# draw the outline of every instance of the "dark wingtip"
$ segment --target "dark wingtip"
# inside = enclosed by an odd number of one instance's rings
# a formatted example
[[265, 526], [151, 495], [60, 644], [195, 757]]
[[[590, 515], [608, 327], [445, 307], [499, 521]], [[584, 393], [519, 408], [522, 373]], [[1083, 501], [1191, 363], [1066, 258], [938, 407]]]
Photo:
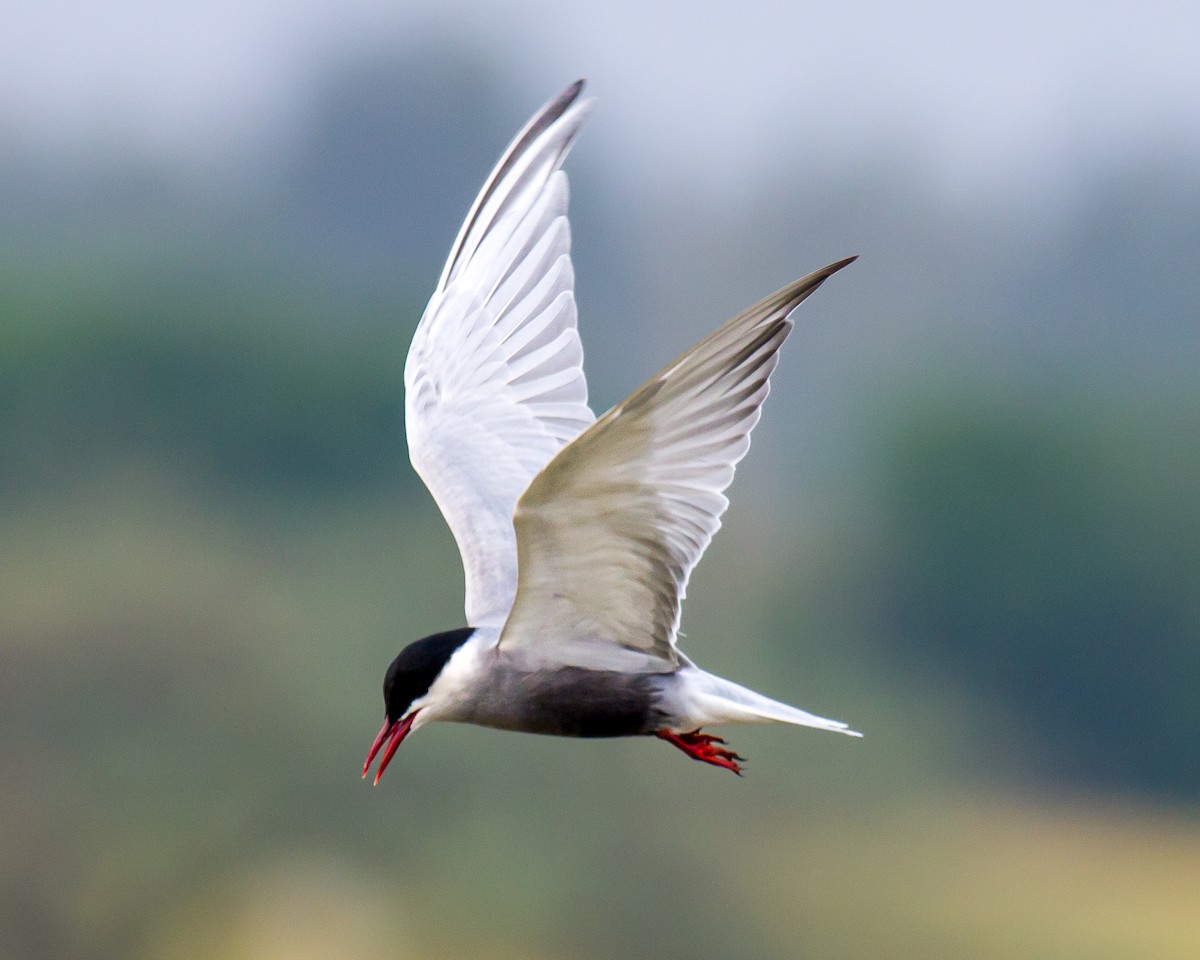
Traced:
[[585, 86], [586, 81], [583, 77], [573, 83], [567, 88], [547, 107], [546, 112], [556, 118], [560, 115], [578, 99]]
[[828, 265], [813, 276], [820, 276], [822, 281], [825, 279], [856, 261], [859, 255], [853, 255]]
[[797, 306], [834, 274], [857, 260], [858, 256], [854, 255], [830, 264], [796, 281], [779, 291], [763, 303], [782, 308], [782, 316], [790, 316]]

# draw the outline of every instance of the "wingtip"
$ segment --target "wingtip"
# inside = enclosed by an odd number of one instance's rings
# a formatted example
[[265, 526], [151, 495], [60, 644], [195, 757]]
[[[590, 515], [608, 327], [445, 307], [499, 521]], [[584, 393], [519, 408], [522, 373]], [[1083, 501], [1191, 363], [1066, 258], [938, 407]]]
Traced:
[[783, 316], [788, 317], [799, 305], [804, 300], [823, 284], [829, 277], [857, 260], [858, 256], [854, 255], [830, 264], [805, 276], [783, 288], [748, 312], [756, 312], [766, 304], [775, 309], [782, 308]]
[[828, 277], [855, 262], [860, 256], [856, 254], [837, 261], [818, 271], [818, 274]]
[[[531, 142], [544, 131], [569, 114], [575, 118], [577, 124], [589, 111], [594, 99], [581, 97], [586, 81], [583, 77], [573, 83], [557, 96], [545, 104], [542, 108], [528, 123], [526, 127], [510, 147], [511, 154], [519, 142]], [[573, 133], [568, 139], [568, 143], [575, 138]]]
[[548, 105], [548, 109], [559, 115], [564, 112], [578, 100], [586, 85], [586, 78], [580, 78], [570, 85], [556, 98]]
[[565, 91], [561, 98], [563, 114], [569, 111], [581, 117], [588, 115], [596, 101], [595, 97], [583, 96], [587, 81], [582, 77], [574, 83]]

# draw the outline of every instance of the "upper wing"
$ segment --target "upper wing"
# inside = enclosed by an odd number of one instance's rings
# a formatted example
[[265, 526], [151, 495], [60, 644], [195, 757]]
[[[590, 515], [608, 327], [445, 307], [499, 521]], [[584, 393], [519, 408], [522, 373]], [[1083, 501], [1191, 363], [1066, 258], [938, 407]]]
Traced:
[[517, 559], [512, 517], [519, 496], [560, 448], [596, 419], [588, 406], [573, 291], [566, 175], [559, 169], [591, 104], [580, 100], [581, 80], [535, 115], [507, 149], [469, 212], [412, 341], [405, 368], [407, 434], [411, 461], [436, 500], [457, 541], [465, 569], [467, 621], [474, 626], [504, 623], [516, 591]]
[[686, 661], [674, 645], [688, 576], [717, 529], [728, 502], [723, 493], [733, 478], [735, 466], [748, 449], [750, 431], [757, 422], [780, 346], [791, 329], [790, 312], [828, 277], [854, 260], [850, 257], [795, 282], [725, 324], [655, 376], [571, 443], [537, 476], [519, 501], [515, 518], [519, 558], [519, 586], [515, 605], [499, 640], [501, 648], [538, 659], [597, 669], [670, 671]]

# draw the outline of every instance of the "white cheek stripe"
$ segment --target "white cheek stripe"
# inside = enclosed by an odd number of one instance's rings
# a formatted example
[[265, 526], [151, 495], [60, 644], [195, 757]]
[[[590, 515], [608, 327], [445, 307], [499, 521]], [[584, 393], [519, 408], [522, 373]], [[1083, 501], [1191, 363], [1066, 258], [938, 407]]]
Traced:
[[485, 653], [494, 649], [500, 634], [500, 627], [479, 627], [463, 645], [451, 656], [426, 694], [412, 703], [410, 709], [420, 710], [413, 725], [414, 730], [431, 721], [452, 719], [458, 707], [469, 700], [483, 670], [483, 659]]

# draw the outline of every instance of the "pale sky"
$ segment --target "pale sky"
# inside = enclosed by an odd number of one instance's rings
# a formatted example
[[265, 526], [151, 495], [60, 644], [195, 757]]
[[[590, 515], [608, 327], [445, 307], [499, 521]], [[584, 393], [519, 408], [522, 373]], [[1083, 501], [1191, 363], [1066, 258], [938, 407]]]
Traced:
[[455, 37], [513, 71], [531, 110], [579, 75], [601, 101], [592, 132], [618, 173], [652, 180], [667, 169], [715, 195], [733, 192], [749, 170], [788, 155], [803, 170], [900, 150], [950, 190], [1049, 191], [1080, 163], [1100, 163], [1123, 154], [1167, 149], [1200, 159], [1200, 18], [1194, 1], [1030, 0], [984, 5], [948, 0], [861, 0], [856, 4], [674, 0], [609, 0], [581, 3], [543, 0], [503, 3], [451, 0], [417, 5], [396, 0], [109, 0], [18, 0], [7, 7], [0, 35], [0, 136], [17, 150], [46, 154], [128, 149], [200, 166], [237, 163], [289, 122], [307, 76], [355, 50], [405, 49], [434, 37]]

